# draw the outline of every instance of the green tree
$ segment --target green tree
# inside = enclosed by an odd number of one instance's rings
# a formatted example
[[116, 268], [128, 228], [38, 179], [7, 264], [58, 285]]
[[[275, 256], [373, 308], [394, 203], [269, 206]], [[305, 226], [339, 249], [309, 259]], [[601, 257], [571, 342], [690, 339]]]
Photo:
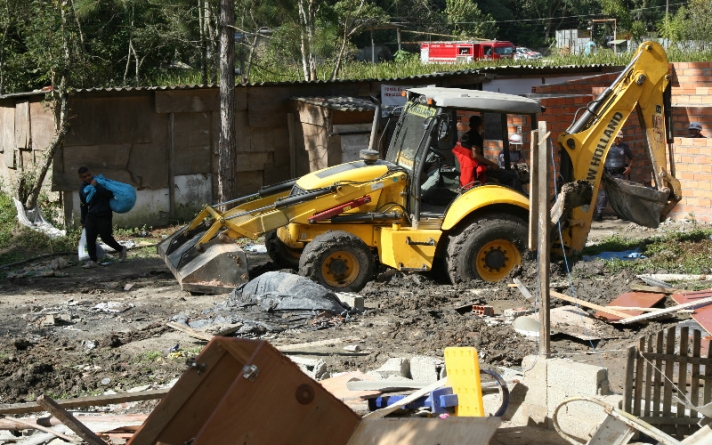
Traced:
[[72, 10], [69, 5], [69, 0], [45, 2], [38, 0], [33, 0], [31, 4], [32, 16], [27, 25], [27, 36], [28, 51], [34, 55], [42, 71], [42, 77], [49, 81], [52, 87], [50, 91], [50, 105], [55, 111], [55, 134], [49, 146], [43, 150], [40, 162], [27, 167], [19, 176], [16, 192], [18, 200], [22, 203], [25, 209], [32, 209], [36, 207], [42, 186], [56, 152], [62, 145], [68, 129], [68, 107], [67, 102], [68, 90], [71, 85], [72, 59], [72, 48], [76, 42], [77, 35], [71, 28], [69, 23]]
[[482, 13], [476, 4], [468, 0], [446, 0], [445, 14], [449, 23], [452, 28], [451, 34], [466, 38], [489, 38], [494, 36], [497, 32], [497, 27], [494, 23], [492, 16]]
[[389, 17], [381, 8], [364, 0], [340, 0], [335, 4], [334, 8], [339, 24], [342, 29], [339, 47], [331, 76], [331, 80], [335, 80], [339, 72], [346, 48], [352, 36], [369, 27], [373, 27], [388, 22]]

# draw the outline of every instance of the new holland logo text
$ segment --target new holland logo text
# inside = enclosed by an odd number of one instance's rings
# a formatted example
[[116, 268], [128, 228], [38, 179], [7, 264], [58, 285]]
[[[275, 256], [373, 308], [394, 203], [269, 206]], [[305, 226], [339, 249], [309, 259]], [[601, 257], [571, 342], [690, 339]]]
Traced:
[[595, 179], [599, 169], [604, 162], [603, 155], [623, 116], [620, 112], [616, 112], [612, 117], [596, 147], [587, 174], [587, 180], [593, 182]]

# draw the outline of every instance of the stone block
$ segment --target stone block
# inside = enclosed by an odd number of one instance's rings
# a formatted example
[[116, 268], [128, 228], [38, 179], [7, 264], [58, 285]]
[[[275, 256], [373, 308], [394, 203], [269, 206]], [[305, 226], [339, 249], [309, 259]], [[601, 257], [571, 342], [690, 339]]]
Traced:
[[390, 358], [379, 368], [369, 372], [366, 374], [371, 375], [383, 380], [391, 378], [411, 378], [410, 371], [410, 364], [408, 358]]
[[360, 311], [364, 311], [365, 307], [364, 298], [358, 294], [354, 293], [347, 292], [343, 293], [339, 292], [340, 293], [336, 293], [336, 296], [341, 303], [353, 309], [356, 309]]
[[426, 356], [415, 356], [410, 358], [410, 373], [413, 380], [418, 382], [429, 383], [433, 383], [439, 380], [444, 368], [444, 363], [443, 359]]

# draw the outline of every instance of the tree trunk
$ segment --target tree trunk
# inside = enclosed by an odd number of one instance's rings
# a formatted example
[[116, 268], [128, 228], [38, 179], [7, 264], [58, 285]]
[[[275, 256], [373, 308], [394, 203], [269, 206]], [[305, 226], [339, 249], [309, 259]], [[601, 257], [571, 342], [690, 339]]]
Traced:
[[307, 25], [307, 13], [304, 7], [304, 0], [299, 0], [298, 5], [300, 20], [300, 48], [304, 80], [312, 80], [309, 75], [309, 68], [308, 61], [310, 52], [306, 29]]
[[220, 65], [220, 53], [218, 49], [218, 37], [215, 30], [215, 14], [213, 10], [213, 5], [208, 1], [206, 4], [205, 15], [206, 13], [205, 21], [209, 38], [209, 58], [212, 57], [213, 63], [212, 62], [211, 81], [213, 84], [217, 83], [218, 72]]
[[[27, 210], [34, 209], [37, 205], [38, 198], [44, 181], [54, 158], [55, 153], [63, 144], [64, 139], [69, 129], [68, 122], [67, 90], [70, 80], [70, 74], [71, 70], [70, 63], [70, 56], [67, 25], [66, 10], [68, 0], [64, 0], [59, 6], [60, 10], [63, 53], [64, 59], [59, 77], [59, 83], [58, 88], [53, 88], [54, 105], [59, 104], [59, 114], [55, 125], [56, 129], [55, 136], [48, 147], [45, 151], [43, 164], [40, 166], [38, 174], [34, 175], [34, 182], [31, 188], [27, 192], [27, 196], [19, 196], [20, 200]], [[20, 191], [22, 191], [22, 185], [19, 186]]]
[[245, 67], [242, 67], [244, 71], [242, 74], [242, 80], [243, 84], [249, 82], [249, 78], [250, 70], [258, 41], [259, 36], [256, 32], [254, 37], [250, 48], [247, 60]]
[[[330, 81], [336, 80], [340, 67], [343, 56], [350, 34], [351, 11], [349, 10], [344, 20], [344, 30], [341, 43], [337, 57], [332, 73]], [[363, 0], [362, 0], [356, 13], [362, 8], [363, 4]]]
[[220, 7], [220, 107], [221, 127], [219, 143], [218, 197], [221, 203], [237, 197], [236, 176], [235, 111], [235, 50], [234, 27], [234, 0], [221, 0]]
[[201, 85], [207, 85], [208, 81], [208, 43], [206, 37], [206, 23], [205, 25], [206, 15], [204, 9], [204, 4], [205, 0], [198, 0], [199, 26], [200, 51], [201, 55]]

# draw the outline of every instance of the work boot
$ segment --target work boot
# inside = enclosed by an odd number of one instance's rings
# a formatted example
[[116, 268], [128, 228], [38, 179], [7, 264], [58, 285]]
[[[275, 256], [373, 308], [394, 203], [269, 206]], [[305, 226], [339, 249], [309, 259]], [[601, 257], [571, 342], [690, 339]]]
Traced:
[[98, 265], [97, 263], [91, 260], [87, 261], [82, 267], [86, 269], [89, 269], [97, 267]]
[[593, 219], [594, 221], [598, 222], [602, 221], [603, 218], [601, 213], [595, 213]]
[[119, 260], [122, 261], [126, 259], [127, 257], [127, 247], [123, 246], [122, 245], [122, 249], [119, 254]]

